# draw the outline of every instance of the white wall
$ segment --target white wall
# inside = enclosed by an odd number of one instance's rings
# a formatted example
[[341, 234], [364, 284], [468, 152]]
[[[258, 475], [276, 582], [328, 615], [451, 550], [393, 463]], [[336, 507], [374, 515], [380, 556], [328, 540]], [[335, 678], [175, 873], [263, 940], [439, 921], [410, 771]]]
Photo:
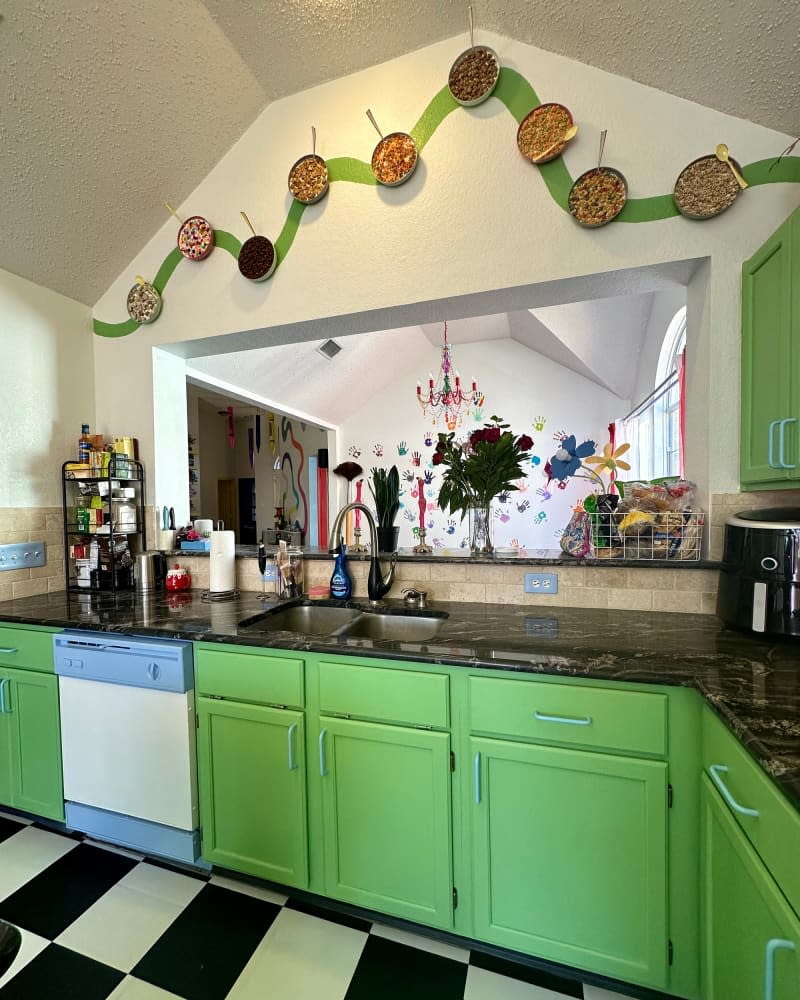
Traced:
[[[558, 533], [567, 524], [574, 504], [593, 489], [584, 479], [570, 481], [564, 492], [554, 483], [545, 491], [544, 465], [558, 447], [553, 434], [562, 430], [576, 435], [579, 443], [589, 437], [595, 440], [599, 450], [608, 439], [607, 424], [622, 414], [629, 402], [510, 339], [457, 345], [452, 358], [466, 380], [474, 374], [486, 398], [480, 421], [466, 420], [456, 433], [459, 439], [497, 414], [517, 434], [528, 433], [534, 440], [533, 454], [540, 463], [528, 465], [524, 491], [511, 493], [507, 503], [495, 505], [494, 540], [496, 546], [514, 545], [529, 550], [558, 548]], [[418, 525], [417, 477], [430, 473], [433, 482], [426, 489], [426, 541], [436, 547], [459, 547], [466, 541], [467, 525], [458, 517], [452, 518], [436, 506], [443, 468], [430, 464], [438, 432], [447, 430], [441, 423], [435, 428], [430, 417], [424, 417], [416, 399], [413, 381], [403, 380], [369, 400], [357, 414], [340, 427], [337, 463], [352, 458], [364, 467], [364, 499], [372, 507], [368, 486], [372, 467], [397, 465], [401, 476], [400, 547], [414, 545], [413, 528]], [[419, 378], [424, 378], [430, 369], [436, 374], [440, 361], [439, 351], [433, 347], [419, 357]], [[419, 467], [412, 459], [419, 455]], [[543, 430], [536, 428], [544, 419]]]
[[[267, 284], [244, 282], [229, 255], [218, 249], [203, 263], [181, 262], [166, 291], [159, 321], [123, 339], [95, 338], [98, 417], [141, 438], [146, 462], [152, 449], [151, 346], [179, 343], [188, 357], [268, 342], [276, 337], [301, 340], [401, 326], [480, 312], [553, 304], [561, 279], [686, 259], [711, 258], [701, 289], [688, 301], [698, 300], [695, 359], [706, 359], [689, 382], [691, 430], [707, 447], [695, 449], [695, 476], [706, 490], [731, 490], [737, 486], [738, 409], [739, 275], [742, 263], [800, 201], [799, 185], [752, 186], [727, 213], [705, 224], [678, 218], [653, 223], [612, 225], [599, 230], [582, 229], [550, 198], [538, 170], [520, 157], [515, 144], [516, 123], [496, 99], [474, 110], [458, 109], [443, 122], [424, 149], [414, 178], [396, 190], [336, 182], [325, 200], [306, 210], [292, 251]], [[244, 206], [261, 233], [277, 237], [291, 202], [284, 182], [290, 165], [308, 147], [308, 122], [318, 125], [318, 151], [326, 158], [347, 154], [368, 161], [376, 138], [363, 113], [367, 96], [384, 131], [411, 127], [446, 79], [447, 68], [464, 45], [459, 37], [438, 44], [270, 105], [181, 207], [182, 214], [201, 213], [244, 238], [239, 212]], [[633, 198], [668, 193], [683, 166], [724, 139], [742, 164], [778, 154], [788, 137], [490, 32], [486, 37], [505, 65], [521, 71], [543, 98], [567, 103], [580, 123], [580, 133], [563, 158], [573, 178], [595, 162], [599, 129], [610, 130], [604, 160], [626, 174]], [[175, 221], [170, 219], [96, 304], [95, 317], [110, 322], [125, 319], [124, 299], [137, 272], [151, 278], [175, 243]], [[135, 395], [112, 391], [112, 373], [122, 370], [142, 387]], [[221, 336], [225, 347], [208, 343]]]
[[0, 342], [3, 378], [0, 399], [0, 507], [61, 506], [61, 463], [77, 456], [77, 444], [83, 422], [89, 423], [93, 434], [95, 417], [93, 343], [90, 310], [86, 306], [5, 271], [0, 271]]
[[654, 297], [641, 350], [638, 361], [634, 391], [632, 395], [632, 406], [636, 406], [652, 392], [655, 387], [655, 381], [660, 352], [667, 330], [678, 309], [686, 305], [686, 289], [679, 288], [658, 293]]

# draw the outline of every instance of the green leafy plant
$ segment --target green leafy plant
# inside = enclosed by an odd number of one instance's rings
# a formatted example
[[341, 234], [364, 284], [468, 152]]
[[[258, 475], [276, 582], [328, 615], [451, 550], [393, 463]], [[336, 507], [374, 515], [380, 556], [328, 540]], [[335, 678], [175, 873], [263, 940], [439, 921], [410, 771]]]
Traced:
[[378, 522], [378, 526], [382, 528], [392, 528], [400, 506], [400, 482], [398, 469], [394, 464], [389, 470], [373, 467], [371, 471], [372, 475], [372, 482], [369, 487], [375, 504]]
[[458, 513], [465, 515], [470, 507], [486, 507], [493, 498], [503, 492], [508, 493], [519, 490], [514, 481], [525, 477], [522, 464], [529, 459], [533, 441], [528, 435], [515, 436], [510, 430], [510, 425], [503, 423], [501, 417], [493, 415], [490, 422], [471, 433], [466, 442], [456, 442], [454, 433], [440, 433], [432, 461], [435, 466], [447, 466], [439, 493], [439, 507], [448, 509], [451, 514]]

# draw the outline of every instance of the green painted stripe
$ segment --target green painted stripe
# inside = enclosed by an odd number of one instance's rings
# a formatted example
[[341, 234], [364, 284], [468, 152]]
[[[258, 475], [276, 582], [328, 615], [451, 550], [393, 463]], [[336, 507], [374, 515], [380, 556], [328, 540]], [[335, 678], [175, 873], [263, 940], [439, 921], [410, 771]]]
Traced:
[[[531, 85], [519, 72], [502, 66], [492, 97], [500, 101], [518, 124], [534, 108], [542, 102]], [[452, 96], [448, 87], [444, 86], [429, 103], [410, 132], [420, 153], [447, 116], [461, 107]], [[800, 157], [785, 157], [779, 162], [774, 158], [754, 162], [742, 168], [744, 176], [752, 186], [774, 183], [800, 183]], [[671, 194], [629, 199], [616, 221], [624, 223], [638, 223], [665, 220], [679, 215]], [[563, 160], [560, 156], [555, 160], [532, 169], [539, 173], [552, 198], [561, 209], [568, 212], [568, 198], [573, 180]], [[329, 181], [378, 186], [369, 163], [352, 157], [338, 157], [327, 161]], [[279, 266], [287, 256], [297, 234], [306, 206], [294, 199], [275, 246]], [[93, 319], [94, 334], [106, 337], [126, 336], [139, 328], [140, 324], [130, 319], [119, 323], [109, 323]], [[164, 260], [153, 282], [154, 287], [161, 293], [183, 257], [176, 247]], [[215, 230], [215, 244], [237, 259], [242, 244], [234, 235], [222, 230]]]

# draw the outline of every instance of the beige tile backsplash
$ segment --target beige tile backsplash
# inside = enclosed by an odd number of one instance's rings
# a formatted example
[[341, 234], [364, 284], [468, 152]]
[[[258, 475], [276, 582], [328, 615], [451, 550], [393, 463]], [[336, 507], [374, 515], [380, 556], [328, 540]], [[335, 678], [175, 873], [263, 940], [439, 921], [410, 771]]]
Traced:
[[[458, 601], [700, 613], [714, 613], [718, 572], [712, 569], [631, 568], [612, 566], [553, 566], [552, 571], [558, 573], [558, 595], [549, 596], [523, 593], [524, 573], [533, 571], [531, 566], [399, 562], [396, 581], [389, 596], [399, 598], [404, 587], [417, 586], [428, 591], [430, 601]], [[48, 560], [43, 568], [17, 570], [0, 573], [0, 601], [64, 589], [62, 514], [61, 507], [33, 508], [0, 508], [0, 542], [45, 541]], [[710, 507], [710, 559], [721, 559], [725, 519], [737, 510], [775, 506], [800, 506], [800, 490], [749, 493], [713, 494]], [[255, 559], [237, 559], [237, 588], [254, 592], [262, 589]], [[191, 570], [194, 588], [205, 588], [209, 586], [208, 557], [186, 556], [176, 560]], [[306, 564], [306, 587], [327, 585], [332, 571], [332, 561], [308, 560]], [[356, 597], [366, 597], [367, 562], [350, 562]], [[151, 507], [146, 508], [148, 536], [154, 538], [155, 512]]]

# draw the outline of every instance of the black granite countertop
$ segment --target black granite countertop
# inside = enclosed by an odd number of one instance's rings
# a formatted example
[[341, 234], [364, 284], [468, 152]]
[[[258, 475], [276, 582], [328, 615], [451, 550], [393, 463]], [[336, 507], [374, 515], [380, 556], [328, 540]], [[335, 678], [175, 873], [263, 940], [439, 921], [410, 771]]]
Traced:
[[[342, 637], [310, 637], [286, 631], [252, 632], [245, 625], [266, 608], [256, 593], [243, 593], [233, 602], [205, 603], [200, 591], [152, 595], [55, 593], [0, 603], [0, 621], [78, 628], [256, 646], [432, 662], [450, 665], [692, 687], [696, 688], [794, 804], [800, 809], [800, 646], [796, 640], [771, 640], [729, 630], [714, 616], [592, 609], [458, 603], [437, 603], [434, 610], [449, 615], [434, 640], [426, 642], [394, 642]], [[386, 601], [387, 608], [403, 614], [402, 602]]]

